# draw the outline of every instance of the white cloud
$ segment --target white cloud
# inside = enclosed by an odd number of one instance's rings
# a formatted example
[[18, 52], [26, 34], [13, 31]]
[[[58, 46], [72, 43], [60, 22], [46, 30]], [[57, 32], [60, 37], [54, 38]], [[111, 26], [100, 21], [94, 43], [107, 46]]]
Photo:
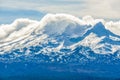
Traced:
[[116, 22], [111, 22], [113, 21], [106, 23], [105, 25], [107, 29], [116, 34], [120, 35], [120, 21]]
[[[119, 16], [120, 10], [116, 10], [117, 8], [118, 6], [119, 8], [119, 4], [117, 3], [120, 3], [120, 0], [101, 0], [103, 1], [97, 0], [88, 0], [90, 1], [86, 0], [85, 0], [86, 2], [86, 6], [87, 6], [85, 10], [82, 10], [88, 12], [88, 14], [95, 16], [101, 17], [106, 18], [104, 17], [109, 18], [120, 18], [120, 14]], [[117, 7], [113, 7], [116, 5], [117, 5]]]

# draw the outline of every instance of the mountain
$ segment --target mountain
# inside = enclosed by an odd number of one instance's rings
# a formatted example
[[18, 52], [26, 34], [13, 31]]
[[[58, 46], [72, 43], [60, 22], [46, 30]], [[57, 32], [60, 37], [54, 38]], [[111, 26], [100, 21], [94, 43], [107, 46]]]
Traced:
[[[120, 39], [120, 36], [113, 33], [105, 28], [105, 26], [100, 22], [98, 23], [90, 29], [81, 37], [74, 39], [74, 41], [80, 41], [74, 45], [76, 46], [76, 45], [80, 46], [78, 45], [84, 45], [89, 47], [95, 52], [101, 54], [105, 54], [112, 53], [112, 54], [119, 49], [120, 42], [119, 44], [119, 42], [120, 40], [116, 40], [111, 38], [111, 36], [115, 38]], [[113, 47], [117, 47], [115, 48], [113, 50]]]
[[113, 56], [112, 54], [116, 53], [119, 54], [120, 44], [120, 35], [115, 33], [114, 33], [112, 29], [107, 27], [108, 26], [105, 25], [109, 23], [99, 19], [89, 19], [93, 17], [90, 17], [85, 19], [80, 19], [74, 16], [66, 14], [49, 14], [45, 16], [39, 21], [32, 20], [26, 19], [19, 19], [15, 20], [12, 24], [2, 25], [0, 27], [0, 32], [3, 34], [0, 34], [0, 48], [1, 60], [6, 61], [14, 60], [15, 59], [19, 61], [20, 60], [25, 60], [27, 59], [28, 61], [33, 59], [38, 61], [53, 62], [63, 62], [72, 61], [76, 60], [79, 61], [80, 59], [84, 60], [88, 59], [93, 60], [97, 58], [99, 56], [106, 56], [108, 57], [109, 55]]

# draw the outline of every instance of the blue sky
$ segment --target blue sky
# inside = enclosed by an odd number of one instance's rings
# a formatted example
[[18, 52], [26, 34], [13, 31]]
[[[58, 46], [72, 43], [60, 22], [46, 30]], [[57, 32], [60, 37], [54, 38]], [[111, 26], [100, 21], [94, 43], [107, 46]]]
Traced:
[[[120, 15], [119, 14], [120, 14], [120, 8], [119, 8], [120, 6], [119, 6], [120, 0], [0, 0], [0, 20], [3, 20], [3, 19], [6, 20], [6, 18], [4, 18], [8, 16], [9, 18], [14, 19], [18, 17], [19, 18], [19, 17], [28, 17], [28, 18], [32, 18], [32, 19], [38, 19], [39, 15], [38, 15], [40, 13], [41, 14], [41, 13], [68, 13], [68, 14], [71, 14], [79, 17], [82, 17], [87, 15], [90, 15], [96, 18], [120, 19]], [[29, 12], [31, 13], [32, 11], [34, 14], [29, 14]], [[9, 17], [9, 16], [12, 16], [12, 17]], [[8, 16], [8, 14], [10, 15]], [[23, 13], [25, 13], [23, 14]], [[14, 16], [16, 16], [14, 17]], [[26, 14], [27, 13], [27, 14]], [[32, 16], [32, 17], [31, 17]], [[1, 21], [0, 22], [1, 22]]]

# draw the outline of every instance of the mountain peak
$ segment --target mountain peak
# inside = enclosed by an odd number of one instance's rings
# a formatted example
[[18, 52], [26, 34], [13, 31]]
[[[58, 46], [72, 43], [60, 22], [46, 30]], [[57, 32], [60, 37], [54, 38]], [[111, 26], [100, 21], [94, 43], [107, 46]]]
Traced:
[[97, 23], [92, 29], [92, 33], [93, 32], [99, 36], [108, 36], [109, 35], [109, 31], [107, 30], [106, 29], [104, 25], [103, 26], [102, 22]]

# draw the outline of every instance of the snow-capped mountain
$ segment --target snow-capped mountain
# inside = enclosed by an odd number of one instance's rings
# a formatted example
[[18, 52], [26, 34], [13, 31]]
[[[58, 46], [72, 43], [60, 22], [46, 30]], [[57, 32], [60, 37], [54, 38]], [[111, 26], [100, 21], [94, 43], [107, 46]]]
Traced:
[[113, 53], [117, 51], [118, 49], [119, 51], [120, 45], [119, 47], [120, 43], [120, 39], [119, 41], [120, 37], [120, 36], [113, 33], [105, 28], [105, 26], [100, 22], [98, 23], [89, 30], [80, 38], [82, 40], [80, 42], [75, 45], [79, 45], [78, 44], [86, 46], [91, 47], [91, 48], [95, 53], [104, 54], [109, 54], [107, 53], [115, 54]]
[[[66, 14], [48, 14], [39, 21], [37, 21], [26, 19], [20, 19], [16, 20], [11, 24], [1, 25], [0, 28], [0, 33], [1, 31], [0, 38], [0, 53], [2, 57], [0, 59], [3, 60], [9, 59], [7, 57], [10, 59], [18, 59], [24, 56], [25, 57], [40, 59], [41, 60], [48, 59], [48, 61], [58, 61], [62, 60], [63, 61], [67, 61], [71, 54], [73, 56], [76, 55], [81, 55], [87, 58], [93, 59], [97, 56], [92, 56], [95, 55], [110, 55], [115, 53], [119, 54], [120, 46], [120, 35], [119, 31], [120, 29], [118, 25], [120, 25], [120, 22], [105, 22], [104, 20], [100, 19], [93, 19], [92, 17], [88, 16], [87, 16], [82, 19], [80, 19], [74, 16]], [[45, 56], [50, 56], [48, 57]]]

